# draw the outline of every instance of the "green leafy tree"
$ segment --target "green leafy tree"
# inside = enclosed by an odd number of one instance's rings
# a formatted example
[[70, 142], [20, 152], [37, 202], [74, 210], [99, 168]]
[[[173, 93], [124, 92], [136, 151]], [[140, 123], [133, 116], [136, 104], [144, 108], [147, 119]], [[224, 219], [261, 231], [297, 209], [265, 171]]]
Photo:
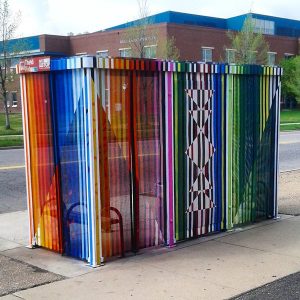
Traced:
[[291, 58], [287, 59], [283, 59], [280, 63], [281, 67], [283, 68], [282, 85], [282, 94], [285, 100], [286, 99], [295, 99], [299, 104], [300, 102], [300, 56], [298, 56]]
[[6, 117], [6, 123], [5, 125], [6, 129], [10, 129], [10, 124], [8, 106], [8, 90], [9, 82], [13, 79], [14, 75], [10, 70], [10, 66], [9, 64], [11, 60], [16, 54], [17, 50], [18, 52], [16, 45], [13, 50], [10, 45], [10, 40], [14, 38], [19, 24], [20, 18], [20, 12], [13, 14], [10, 8], [8, 0], [0, 1], [0, 63], [0, 92], [2, 100], [3, 100]]
[[245, 20], [242, 28], [240, 32], [231, 32], [233, 31], [228, 32], [228, 36], [231, 42], [231, 49], [235, 49], [235, 63], [240, 64], [255, 64], [253, 63], [262, 64], [267, 64], [269, 46], [267, 42], [266, 42], [262, 33], [256, 33], [253, 20], [251, 16], [248, 16]]

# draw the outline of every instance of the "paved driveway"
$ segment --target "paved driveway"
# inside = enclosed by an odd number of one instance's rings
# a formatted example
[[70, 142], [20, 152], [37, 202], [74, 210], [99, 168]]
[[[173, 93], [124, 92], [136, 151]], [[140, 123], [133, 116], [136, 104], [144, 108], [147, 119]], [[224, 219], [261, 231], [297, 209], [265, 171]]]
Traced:
[[280, 171], [284, 171], [296, 169], [300, 169], [300, 131], [294, 131], [290, 132], [284, 132], [280, 134], [279, 156], [280, 167]]
[[[24, 210], [26, 209], [26, 186], [25, 179], [24, 156], [23, 149], [16, 149], [14, 150], [0, 150], [0, 184], [1, 188], [0, 199], [0, 214], [3, 213]], [[294, 169], [300, 169], [300, 131], [296, 131], [292, 132], [280, 133], [280, 171], [284, 171]]]
[[0, 188], [1, 186], [0, 194], [0, 214], [5, 213], [24, 210], [27, 208], [26, 195], [26, 181], [25, 177], [24, 156], [23, 149], [13, 149], [9, 150], [0, 150]]

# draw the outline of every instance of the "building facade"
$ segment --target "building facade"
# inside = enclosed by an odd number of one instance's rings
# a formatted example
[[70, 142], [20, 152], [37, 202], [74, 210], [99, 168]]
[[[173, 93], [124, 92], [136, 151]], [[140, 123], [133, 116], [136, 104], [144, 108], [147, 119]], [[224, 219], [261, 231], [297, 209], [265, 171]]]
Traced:
[[[7, 84], [8, 96], [7, 101], [8, 111], [11, 113], [21, 113], [21, 105], [20, 86], [19, 77], [16, 73], [16, 66], [19, 62], [21, 58], [26, 57], [45, 56], [43, 55], [52, 56], [64, 56], [69, 53], [69, 49], [65, 48], [60, 45], [69, 45], [64, 41], [69, 41], [68, 37], [60, 36], [52, 36], [40, 35], [38, 36], [34, 36], [17, 39], [13, 39], [8, 42], [7, 46], [8, 52], [11, 54], [6, 58], [7, 62], [6, 62], [10, 73], [8, 77]], [[1, 98], [0, 112], [4, 112], [4, 104]], [[0, 63], [3, 59], [3, 54], [0, 53]]]
[[[169, 36], [174, 36], [177, 48], [180, 50], [180, 59], [183, 60], [213, 62], [223, 62], [234, 63], [234, 49], [230, 49], [230, 41], [227, 34], [228, 31], [240, 31], [247, 17], [252, 18], [255, 31], [263, 34], [269, 45], [268, 62], [271, 65], [276, 65], [283, 58], [300, 54], [300, 21], [256, 14], [246, 14], [226, 19], [224, 19], [169, 11], [151, 16], [151, 22], [164, 37]], [[119, 49], [115, 49], [115, 45], [110, 44], [109, 40], [103, 39], [102, 51], [107, 50], [111, 56], [122, 55], [122, 48], [121, 43], [125, 41], [120, 39]], [[128, 28], [134, 26], [135, 22], [129, 22], [105, 30], [102, 34], [120, 35]]]
[[[256, 14], [246, 14], [226, 19], [168, 11], [151, 16], [150, 28], [159, 35], [160, 40], [165, 40], [169, 37], [174, 37], [175, 43], [180, 53], [180, 60], [187, 61], [221, 62], [234, 63], [235, 50], [230, 48], [230, 41], [227, 34], [228, 31], [240, 31], [246, 18], [251, 16], [254, 25], [255, 31], [263, 33], [269, 45], [268, 60], [268, 65], [277, 65], [281, 59], [300, 54], [300, 21]], [[12, 60], [12, 68], [14, 68], [20, 56], [33, 56], [48, 55], [56, 57], [74, 55], [98, 55], [104, 57], [127, 57], [132, 55], [130, 44], [126, 35], [127, 30], [135, 25], [135, 21], [92, 33], [70, 36], [42, 35], [25, 38], [28, 49]], [[20, 94], [18, 90], [18, 80], [15, 81], [9, 97], [9, 111], [14, 112], [20, 111]], [[145, 57], [158, 58], [157, 54], [158, 40], [150, 33], [146, 38]]]

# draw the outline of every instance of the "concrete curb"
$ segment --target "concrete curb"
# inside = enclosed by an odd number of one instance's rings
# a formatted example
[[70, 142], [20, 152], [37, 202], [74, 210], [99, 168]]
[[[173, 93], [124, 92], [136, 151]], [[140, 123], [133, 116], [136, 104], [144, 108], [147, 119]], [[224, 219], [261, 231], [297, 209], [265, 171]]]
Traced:
[[19, 149], [23, 149], [24, 148], [24, 144], [23, 146], [12, 146], [4, 147], [0, 147], [0, 150], [4, 150]]
[[300, 169], [300, 168], [295, 168], [297, 169], [285, 170], [281, 171], [278, 173], [283, 173], [290, 172], [299, 171]]
[[[254, 288], [248, 291], [235, 296], [231, 298], [229, 298], [229, 300], [258, 299], [264, 299], [262, 298], [257, 298], [259, 297], [268, 296], [268, 299], [274, 298], [270, 294], [267, 290], [271, 288], [273, 291], [276, 286], [276, 285], [280, 286], [282, 282], [286, 281], [292, 277], [298, 275], [299, 273], [300, 272], [297, 272], [290, 274], [281, 278], [277, 279], [274, 278], [275, 280], [265, 284], [256, 288]], [[294, 294], [291, 293], [293, 292], [286, 292], [288, 293], [284, 295], [286, 296], [290, 296], [292, 297], [287, 299], [294, 299]], [[281, 299], [285, 299], [281, 294]], [[276, 295], [276, 288], [274, 292]], [[289, 288], [286, 290], [289, 290], [290, 286]], [[258, 294], [255, 293], [258, 292]]]

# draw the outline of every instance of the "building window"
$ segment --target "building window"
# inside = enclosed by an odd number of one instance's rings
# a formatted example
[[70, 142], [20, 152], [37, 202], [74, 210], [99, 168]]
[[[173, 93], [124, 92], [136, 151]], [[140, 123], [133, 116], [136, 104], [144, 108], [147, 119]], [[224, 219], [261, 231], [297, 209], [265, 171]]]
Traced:
[[157, 49], [157, 45], [150, 45], [148, 46], [144, 46], [144, 57], [147, 58], [156, 58]]
[[230, 64], [235, 63], [235, 58], [236, 50], [234, 49], [226, 49], [226, 62]]
[[293, 58], [295, 55], [291, 53], [284, 53], [284, 58], [287, 59]]
[[18, 105], [17, 96], [17, 92], [15, 91], [13, 92], [11, 92], [11, 99], [12, 107], [17, 107]]
[[276, 54], [278, 53], [274, 52], [268, 52], [268, 65], [275, 65], [276, 63]]
[[212, 62], [212, 53], [214, 48], [210, 47], [202, 47], [202, 61], [207, 62]]
[[16, 74], [16, 69], [11, 68], [10, 71], [10, 73], [8, 73], [8, 80], [12, 82], [14, 82]]
[[5, 64], [6, 62], [6, 67], [9, 68], [11, 67], [11, 59], [8, 59], [7, 57]]
[[107, 50], [99, 50], [101, 51], [97, 51], [96, 54], [97, 56], [103, 58], [107, 58], [109, 55], [109, 51]]
[[11, 92], [9, 92], [7, 99], [7, 107], [17, 107], [18, 105], [17, 96], [17, 92], [15, 91]]
[[132, 56], [132, 52], [131, 48], [123, 48], [119, 49], [119, 56], [122, 57], [130, 57]]
[[11, 61], [11, 67], [10, 68], [14, 70], [16, 70], [17, 65], [19, 64], [20, 60], [19, 58], [12, 58]]
[[87, 52], [79, 52], [74, 55], [78, 56], [83, 56], [87, 55]]
[[18, 103], [17, 92], [11, 92], [8, 94], [7, 101], [7, 107], [17, 107], [18, 105]]
[[263, 20], [263, 19], [252, 18], [253, 22], [254, 30], [254, 32], [259, 33], [273, 35], [275, 34], [275, 25], [274, 21]]

